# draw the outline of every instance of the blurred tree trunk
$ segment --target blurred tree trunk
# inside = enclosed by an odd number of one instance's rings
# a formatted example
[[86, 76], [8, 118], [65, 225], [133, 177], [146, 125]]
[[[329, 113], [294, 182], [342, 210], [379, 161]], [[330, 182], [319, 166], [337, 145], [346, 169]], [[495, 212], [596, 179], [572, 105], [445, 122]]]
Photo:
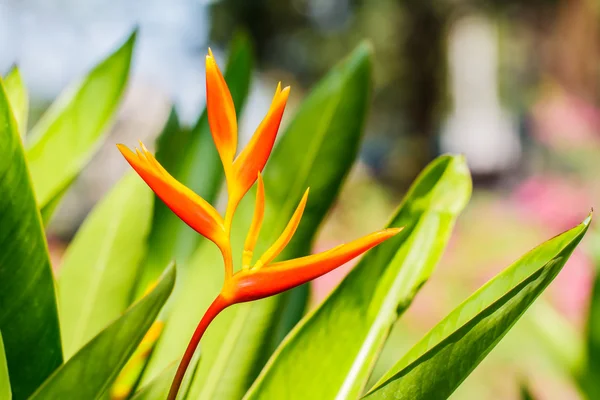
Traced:
[[417, 148], [414, 154], [414, 175], [418, 174], [427, 163], [435, 157], [435, 145], [441, 109], [442, 100], [444, 96], [446, 83], [446, 38], [448, 17], [444, 9], [440, 9], [440, 4], [434, 0], [413, 0], [405, 2], [406, 12], [410, 19], [409, 24], [401, 29], [409, 29], [405, 33], [407, 40], [401, 44], [399, 55], [404, 58], [407, 70], [403, 90], [407, 90], [407, 98], [405, 103], [408, 126], [408, 133], [414, 137]]
[[597, 0], [561, 0], [558, 5], [556, 19], [556, 28], [553, 35], [549, 58], [549, 69], [552, 74], [565, 88], [587, 100], [596, 102], [598, 98], [598, 67], [599, 63], [598, 12], [599, 6]]

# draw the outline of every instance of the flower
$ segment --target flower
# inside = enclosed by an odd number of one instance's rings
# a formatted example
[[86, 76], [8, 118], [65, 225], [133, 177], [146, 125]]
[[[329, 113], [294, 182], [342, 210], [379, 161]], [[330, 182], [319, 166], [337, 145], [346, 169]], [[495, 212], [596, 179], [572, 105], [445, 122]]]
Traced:
[[[290, 88], [277, 87], [270, 109], [248, 144], [237, 156], [237, 122], [233, 101], [226, 83], [209, 48], [206, 63], [207, 110], [210, 129], [224, 169], [229, 197], [224, 218], [210, 204], [170, 175], [140, 141], [141, 150], [136, 149], [135, 153], [122, 144], [117, 145], [126, 160], [164, 203], [181, 219], [193, 229], [216, 244], [222, 253], [225, 267], [225, 281], [221, 292], [209, 308], [197, 327], [180, 364], [168, 398], [174, 399], [193, 354], [204, 332], [212, 320], [225, 308], [233, 304], [260, 299], [280, 293], [307, 282], [331, 271], [398, 233], [401, 229], [393, 228], [380, 231], [324, 252], [286, 261], [274, 262], [292, 238], [299, 224], [308, 199], [308, 189], [305, 193], [286, 227], [276, 241], [253, 264], [254, 250], [263, 220], [265, 200], [265, 189], [261, 173], [272, 150], [288, 97]], [[255, 182], [258, 182], [254, 214], [242, 255], [242, 269], [234, 274], [230, 237], [233, 216], [239, 203]]]

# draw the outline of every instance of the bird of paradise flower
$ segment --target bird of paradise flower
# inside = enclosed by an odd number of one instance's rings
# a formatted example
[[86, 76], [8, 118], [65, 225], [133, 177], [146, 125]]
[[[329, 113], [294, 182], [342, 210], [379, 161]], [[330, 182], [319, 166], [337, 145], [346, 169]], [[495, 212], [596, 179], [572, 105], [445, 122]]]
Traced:
[[[209, 48], [206, 64], [207, 111], [211, 133], [224, 168], [228, 198], [224, 219], [214, 207], [170, 175], [140, 141], [141, 149], [134, 152], [121, 143], [117, 145], [126, 160], [162, 201], [181, 219], [193, 229], [216, 244], [223, 257], [225, 269], [225, 280], [220, 293], [209, 307], [197, 327], [180, 362], [168, 396], [169, 400], [175, 399], [190, 361], [204, 333], [214, 318], [226, 308], [234, 304], [265, 298], [296, 287], [335, 269], [398, 233], [401, 229], [391, 228], [376, 232], [351, 242], [320, 253], [285, 261], [273, 262], [291, 240], [299, 224], [308, 199], [308, 188], [286, 227], [276, 241], [253, 263], [255, 247], [263, 220], [265, 200], [265, 189], [261, 174], [273, 147], [290, 91], [289, 87], [282, 88], [278, 85], [269, 110], [248, 144], [237, 156], [237, 121], [232, 97], [212, 53]], [[241, 200], [255, 183], [257, 183], [255, 210], [242, 255], [242, 268], [234, 274], [231, 240], [231, 229], [234, 214]]]

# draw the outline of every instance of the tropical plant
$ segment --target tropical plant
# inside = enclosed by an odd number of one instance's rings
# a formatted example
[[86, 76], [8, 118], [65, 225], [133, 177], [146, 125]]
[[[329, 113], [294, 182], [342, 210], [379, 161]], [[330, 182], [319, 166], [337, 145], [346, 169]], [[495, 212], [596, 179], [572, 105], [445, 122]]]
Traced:
[[[16, 67], [0, 84], [0, 382], [0, 397], [20, 399], [90, 398], [141, 399], [185, 398], [194, 399], [349, 399], [366, 398], [427, 399], [448, 397], [483, 359], [556, 276], [589, 227], [590, 219], [532, 250], [474, 293], [437, 325], [370, 388], [367, 383], [389, 333], [434, 270], [451, 235], [454, 223], [470, 198], [471, 182], [464, 158], [445, 154], [432, 162], [415, 181], [385, 229], [320, 254], [309, 255], [317, 231], [336, 198], [359, 149], [371, 93], [371, 50], [363, 44], [328, 74], [307, 96], [274, 147], [289, 90], [277, 88], [271, 108], [250, 142], [238, 156], [236, 118], [247, 95], [252, 71], [252, 53], [246, 38], [238, 37], [231, 46], [228, 64], [222, 76], [211, 52], [207, 57], [207, 108], [192, 128], [182, 127], [174, 111], [157, 141], [156, 158], [143, 146], [136, 154], [120, 144], [119, 150], [157, 196], [129, 172], [89, 214], [66, 252], [55, 285], [43, 227], [104, 136], [125, 88], [136, 34], [61, 96], [26, 136], [28, 95]], [[315, 309], [305, 314], [308, 289], [306, 282], [333, 269], [373, 247], [327, 299]], [[224, 219], [213, 207], [224, 179], [228, 194]], [[169, 260], [176, 260], [179, 277], [175, 285], [175, 270]], [[310, 185], [311, 198], [303, 191]]]

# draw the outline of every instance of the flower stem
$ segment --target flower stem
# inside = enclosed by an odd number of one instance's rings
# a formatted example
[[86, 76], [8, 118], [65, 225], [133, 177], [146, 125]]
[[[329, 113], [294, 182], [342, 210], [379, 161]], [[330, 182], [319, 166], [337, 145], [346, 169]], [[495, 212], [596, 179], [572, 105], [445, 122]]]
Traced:
[[205, 331], [216, 316], [223, 310], [231, 304], [220, 295], [218, 295], [205, 313], [194, 332], [176, 372], [167, 399], [170, 400], [175, 400], [181, 385], [187, 369], [191, 361], [195, 351]]

